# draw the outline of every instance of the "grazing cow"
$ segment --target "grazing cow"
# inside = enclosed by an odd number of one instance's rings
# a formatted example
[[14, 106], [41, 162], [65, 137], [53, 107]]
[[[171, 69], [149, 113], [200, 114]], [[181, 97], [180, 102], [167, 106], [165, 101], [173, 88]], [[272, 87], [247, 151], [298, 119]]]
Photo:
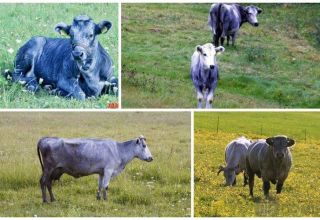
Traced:
[[25, 84], [28, 91], [36, 92], [39, 87], [39, 83], [52, 92], [66, 97], [72, 97], [79, 100], [83, 100], [87, 97], [96, 97], [106, 92], [106, 85], [108, 85], [113, 74], [113, 67], [111, 58], [98, 41], [97, 35], [107, 32], [112, 26], [111, 22], [105, 20], [97, 24], [94, 23], [91, 18], [85, 15], [81, 15], [74, 18], [72, 25], [68, 25], [62, 22], [56, 25], [55, 30], [59, 33], [67, 34], [71, 38], [59, 38], [33, 37], [20, 48], [16, 56], [14, 71], [12, 74], [13, 81]]
[[212, 108], [212, 106], [214, 91], [217, 86], [218, 79], [219, 75], [219, 71], [218, 66], [216, 59], [216, 54], [224, 52], [224, 47], [220, 46], [221, 47], [214, 47], [212, 43], [208, 43], [201, 46], [199, 44], [196, 48], [192, 56], [191, 61], [191, 66], [190, 71], [192, 80], [197, 92], [198, 108], [202, 108], [202, 101], [204, 100], [206, 103], [206, 108]]
[[243, 23], [247, 22], [256, 27], [259, 26], [258, 20], [257, 19], [257, 15], [261, 13], [263, 10], [255, 6], [246, 6], [246, 7], [236, 4], [225, 4], [220, 3], [216, 4], [212, 4], [209, 13], [208, 20], [208, 24], [213, 34], [213, 41], [215, 46], [219, 46], [219, 40], [221, 37], [221, 43], [222, 47], [226, 36], [227, 38], [227, 45], [229, 45], [230, 35], [232, 39], [232, 45], [235, 45], [235, 40], [237, 36], [237, 33]]
[[246, 168], [249, 179], [249, 185], [250, 195], [253, 196], [254, 177], [255, 173], [259, 178], [262, 178], [263, 184], [264, 195], [268, 198], [270, 186], [270, 182], [276, 184], [276, 188], [277, 194], [281, 193], [282, 188], [290, 170], [292, 162], [291, 154], [289, 148], [290, 147], [295, 144], [294, 140], [282, 135], [279, 135], [255, 142], [249, 146], [246, 161]]
[[[219, 169], [218, 174], [222, 171], [224, 172], [224, 176], [226, 181], [226, 186], [231, 186], [236, 184], [236, 177], [240, 172], [245, 171], [246, 161], [246, 156], [248, 147], [251, 143], [251, 141], [242, 136], [242, 137], [239, 138], [232, 141], [226, 146], [225, 153], [225, 157], [226, 167], [220, 166]], [[244, 187], [247, 183], [247, 176], [245, 172], [244, 173]]]
[[97, 198], [99, 201], [101, 197], [100, 194], [102, 189], [104, 201], [107, 199], [107, 192], [110, 179], [120, 174], [128, 163], [136, 157], [142, 160], [150, 162], [153, 160], [151, 153], [147, 146], [146, 140], [142, 135], [137, 138], [122, 143], [109, 139], [69, 139], [53, 137], [44, 137], [39, 140], [37, 149], [39, 158], [43, 173], [40, 180], [43, 202], [47, 202], [46, 193], [46, 187], [48, 190], [50, 195], [51, 201], [55, 200], [52, 190], [52, 184], [53, 180], [58, 180], [62, 174], [66, 173], [76, 178], [93, 174], [99, 174], [99, 185], [97, 194]]

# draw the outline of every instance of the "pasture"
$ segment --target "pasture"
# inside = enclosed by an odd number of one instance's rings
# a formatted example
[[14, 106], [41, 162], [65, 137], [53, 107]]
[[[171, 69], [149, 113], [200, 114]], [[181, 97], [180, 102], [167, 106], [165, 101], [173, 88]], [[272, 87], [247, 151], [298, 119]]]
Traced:
[[[70, 24], [75, 16], [82, 14], [87, 14], [97, 23], [104, 19], [111, 21], [113, 26], [107, 34], [103, 34], [98, 37], [101, 44], [110, 55], [113, 61], [114, 69], [114, 75], [118, 75], [118, 4], [0, 4], [0, 24], [1, 28], [0, 32], [1, 36], [0, 43], [0, 72], [2, 73], [7, 69], [13, 70], [13, 67], [15, 55], [20, 47], [33, 36], [60, 37], [68, 37], [66, 36], [61, 36], [53, 30], [55, 25], [60, 22], [64, 22]], [[49, 93], [43, 89], [35, 94], [25, 91], [24, 87], [17, 83], [13, 83], [4, 78], [1, 73], [0, 80], [0, 108], [106, 108], [110, 102], [118, 102], [118, 97], [111, 95], [104, 95], [96, 99], [92, 99], [83, 101], [72, 100], [57, 96], [49, 95]]]
[[[320, 37], [320, 22], [319, 18], [320, 4], [256, 4], [264, 10], [258, 17], [259, 27], [253, 27], [247, 23], [241, 27], [235, 47], [227, 46], [225, 52], [218, 57], [220, 77], [213, 101], [214, 108], [315, 108], [320, 106], [320, 70]], [[146, 108], [150, 107], [163, 108], [196, 108], [197, 104], [195, 90], [190, 77], [190, 64], [191, 56], [197, 45], [213, 41], [207, 22], [210, 4], [122, 4], [122, 102], [124, 108]]]
[[[0, 112], [0, 119], [0, 216], [24, 216], [28, 217], [39, 216], [65, 217], [70, 216], [75, 217], [90, 216], [94, 217], [109, 216], [127, 217], [158, 216], [190, 216], [191, 212], [190, 171], [191, 167], [190, 144], [190, 112], [179, 113], [133, 112], [129, 113], [121, 112], [85, 112], [81, 113], [67, 112], [35, 112], [29, 113], [23, 112]], [[135, 159], [127, 165], [122, 173], [111, 181], [109, 187], [108, 200], [96, 201], [96, 195], [98, 184], [98, 175], [93, 175], [76, 179], [64, 174], [60, 180], [54, 183], [53, 190], [57, 199], [54, 203], [43, 204], [39, 182], [41, 170], [36, 148], [37, 142], [42, 136], [110, 138], [120, 141], [130, 140], [142, 134], [147, 138], [148, 146], [155, 160], [149, 163]]]
[[[194, 204], [196, 217], [202, 216], [245, 217], [304, 217], [319, 216], [320, 197], [319, 188], [320, 181], [319, 176], [319, 166], [320, 164], [318, 156], [320, 152], [320, 115], [318, 112], [312, 113], [285, 113], [279, 112], [267, 113], [263, 112], [255, 113], [201, 113], [195, 113], [195, 184], [195, 197]], [[293, 165], [292, 167], [281, 194], [276, 195], [275, 185], [271, 184], [270, 195], [270, 199], [266, 200], [263, 194], [261, 179], [255, 177], [254, 198], [249, 197], [249, 186], [243, 187], [243, 174], [237, 175], [237, 185], [233, 187], [224, 187], [225, 180], [222, 172], [218, 177], [217, 173], [219, 165], [224, 165], [224, 151], [227, 144], [232, 140], [242, 135], [252, 139], [266, 138], [278, 134], [284, 134], [296, 140], [296, 144], [291, 150], [293, 158]], [[217, 134], [217, 122], [219, 116], [219, 128]]]

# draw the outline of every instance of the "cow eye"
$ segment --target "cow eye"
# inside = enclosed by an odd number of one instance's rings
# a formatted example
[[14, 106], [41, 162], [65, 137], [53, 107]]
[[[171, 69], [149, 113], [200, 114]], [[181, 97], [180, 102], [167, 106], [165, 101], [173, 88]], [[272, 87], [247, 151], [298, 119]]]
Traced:
[[203, 56], [207, 56], [206, 52], [205, 54], [204, 52]]
[[93, 38], [93, 34], [90, 34], [89, 37], [92, 38]]
[[146, 148], [146, 146], [147, 145], [143, 144], [143, 148]]

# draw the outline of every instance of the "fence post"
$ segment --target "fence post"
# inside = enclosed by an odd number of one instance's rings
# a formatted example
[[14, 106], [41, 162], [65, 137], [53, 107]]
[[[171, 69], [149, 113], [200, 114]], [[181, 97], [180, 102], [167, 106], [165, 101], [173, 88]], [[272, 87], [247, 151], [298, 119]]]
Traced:
[[307, 129], [305, 129], [305, 144], [307, 139], [307, 137], [306, 139], [307, 133]]
[[217, 126], [216, 131], [218, 135], [219, 129], [219, 117], [218, 115]]

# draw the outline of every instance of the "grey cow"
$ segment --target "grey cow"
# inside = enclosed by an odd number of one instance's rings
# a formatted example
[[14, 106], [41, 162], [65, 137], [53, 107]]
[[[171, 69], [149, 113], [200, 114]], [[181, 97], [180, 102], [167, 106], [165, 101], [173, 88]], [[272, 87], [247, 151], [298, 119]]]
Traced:
[[19, 50], [15, 59], [15, 65], [13, 73], [8, 72], [6, 75], [12, 75], [13, 81], [23, 83], [29, 91], [36, 92], [40, 86], [39, 81], [41, 85], [48, 89], [51, 93], [82, 100], [89, 97], [96, 97], [109, 91], [109, 87], [113, 85], [116, 81], [112, 80], [113, 72], [113, 66], [112, 61], [109, 55], [101, 45], [98, 40], [98, 35], [102, 33], [106, 33], [112, 26], [111, 22], [104, 20], [97, 24], [88, 16], [84, 15], [80, 15], [75, 17], [72, 24], [68, 25], [62, 22], [56, 25], [55, 29], [59, 34], [64, 33], [71, 38], [50, 38], [39, 36], [32, 38], [23, 45]]
[[273, 136], [264, 140], [260, 140], [254, 143], [249, 146], [248, 151], [246, 162], [246, 169], [249, 179], [249, 185], [250, 195], [253, 196], [254, 179], [254, 175], [256, 175], [260, 178], [262, 178], [264, 195], [268, 198], [270, 186], [270, 182], [276, 184], [276, 188], [277, 194], [281, 193], [282, 188], [284, 183], [289, 173], [291, 167], [292, 161], [292, 157], [289, 148], [290, 147], [295, 144], [295, 141], [283, 135]]
[[37, 150], [43, 173], [40, 179], [40, 186], [41, 186], [43, 202], [47, 202], [46, 191], [46, 187], [48, 190], [50, 195], [51, 201], [55, 200], [52, 190], [52, 182], [59, 179], [62, 174], [66, 173], [76, 178], [93, 174], [99, 174], [99, 185], [97, 195], [97, 199], [100, 200], [101, 196], [100, 194], [103, 189], [103, 198], [107, 200], [107, 192], [110, 179], [120, 174], [128, 163], [135, 157], [148, 162], [152, 162], [153, 158], [147, 146], [146, 139], [142, 135], [137, 138], [124, 142], [119, 142], [109, 139], [69, 139], [54, 137], [44, 137], [39, 140]]
[[198, 108], [202, 108], [202, 101], [204, 100], [206, 104], [206, 108], [211, 108], [212, 106], [214, 91], [216, 89], [219, 76], [219, 70], [218, 65], [216, 59], [216, 54], [224, 52], [224, 47], [220, 46], [221, 47], [215, 47], [210, 42], [206, 44], [197, 46], [191, 58], [191, 63], [190, 72], [191, 78], [196, 89], [197, 95], [198, 104]]
[[[226, 167], [220, 166], [219, 169], [218, 174], [222, 171], [224, 172], [224, 176], [226, 181], [226, 186], [231, 186], [236, 184], [236, 177], [240, 172], [245, 171], [246, 161], [246, 156], [248, 147], [251, 143], [252, 142], [248, 139], [242, 136], [232, 141], [226, 146], [225, 153], [225, 157]], [[243, 172], [244, 178], [244, 187], [247, 183], [247, 176], [245, 172]]]
[[213, 34], [213, 41], [215, 46], [219, 46], [219, 40], [221, 37], [221, 45], [223, 45], [225, 37], [227, 37], [227, 45], [229, 45], [230, 36], [232, 39], [232, 44], [235, 45], [235, 40], [237, 36], [238, 31], [243, 23], [247, 22], [256, 27], [259, 25], [257, 18], [257, 15], [261, 13], [263, 10], [255, 6], [246, 6], [246, 7], [236, 4], [227, 4], [217, 3], [212, 5], [209, 12], [208, 20], [208, 24]]

